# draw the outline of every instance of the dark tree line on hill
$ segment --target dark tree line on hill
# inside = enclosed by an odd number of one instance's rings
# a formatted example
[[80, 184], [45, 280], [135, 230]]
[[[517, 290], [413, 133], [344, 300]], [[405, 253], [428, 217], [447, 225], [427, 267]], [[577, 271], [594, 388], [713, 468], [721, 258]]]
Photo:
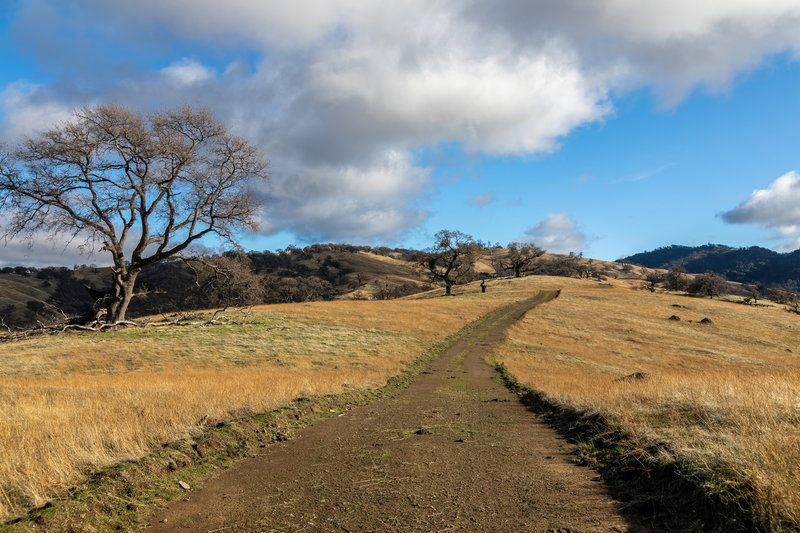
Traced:
[[760, 247], [734, 248], [721, 245], [708, 244], [697, 247], [672, 245], [629, 256], [623, 261], [649, 268], [670, 269], [677, 266], [683, 267], [687, 272], [694, 273], [714, 272], [733, 282], [758, 285], [764, 288], [776, 287], [796, 293], [800, 287], [800, 249], [789, 253], [780, 253]]
[[[166, 260], [152, 264], [138, 276], [135, 290], [140, 296], [133, 298], [129, 307], [129, 316], [134, 317], [185, 310], [270, 303], [283, 303], [333, 299], [337, 295], [358, 288], [360, 279], [352, 269], [334, 258], [335, 254], [365, 252], [408, 260], [412, 252], [406, 249], [382, 247], [376, 248], [343, 244], [315, 244], [304, 248], [290, 246], [277, 252], [226, 253], [199, 257], [197, 261]], [[41, 321], [46, 323], [71, 317], [86, 317], [93, 312], [96, 301], [90, 293], [103, 293], [111, 283], [111, 269], [77, 264], [74, 269], [63, 267], [34, 268], [21, 266], [0, 268], [0, 275], [14, 275], [32, 280], [53, 293], [45, 300], [29, 299], [23, 306], [7, 304], [0, 309], [0, 318], [7, 327], [26, 327]], [[416, 285], [386, 283], [377, 291], [376, 298], [391, 298], [420, 291]]]
[[[479, 257], [484, 257], [494, 268], [496, 276], [546, 275], [602, 280], [620, 275], [642, 276], [648, 289], [655, 290], [656, 286], [716, 298], [731, 291], [725, 276], [709, 270], [699, 275], [689, 275], [686, 268], [674, 262], [666, 273], [646, 272], [625, 261], [621, 269], [577, 255], [545, 255], [543, 250], [531, 244], [511, 242], [505, 251], [499, 244], [490, 245], [458, 231], [444, 230], [436, 234], [434, 246], [423, 252], [397, 248], [360, 246], [344, 244], [316, 244], [302, 248], [289, 246], [285, 250], [198, 256], [193, 261], [163, 260], [144, 269], [137, 279], [136, 292], [140, 296], [132, 300], [129, 311], [132, 317], [196, 309], [333, 299], [338, 295], [355, 291], [372, 279], [367, 297], [386, 300], [426, 290], [425, 284], [373, 279], [356, 270], [351, 254], [366, 252], [415, 263], [447, 289], [489, 275], [477, 273], [473, 265]], [[0, 325], [21, 327], [68, 317], [86, 317], [98, 311], [91, 293], [101, 294], [109, 289], [111, 273], [109, 269], [83, 265], [74, 269], [51, 267], [39, 269], [19, 266], [0, 269], [0, 274], [28, 278], [51, 297], [0, 305]], [[790, 307], [798, 302], [797, 295], [784, 286], [770, 287], [755, 283], [735, 289], [747, 302], [756, 303], [762, 296]], [[668, 259], [682, 247], [672, 247], [654, 251], [658, 259]]]
[[666, 273], [655, 271], [648, 272], [645, 277], [645, 287], [653, 293], [660, 284], [665, 290], [682, 291], [712, 298], [721, 296], [731, 292], [731, 287], [726, 278], [711, 271], [690, 278], [683, 266], [674, 266]]
[[654, 292], [658, 286], [671, 291], [682, 291], [704, 297], [714, 298], [729, 294], [735, 294], [742, 297], [741, 303], [757, 306], [759, 299], [766, 298], [776, 303], [784, 305], [788, 311], [800, 314], [800, 295], [796, 292], [777, 286], [768, 287], [760, 283], [735, 286], [728, 281], [726, 277], [710, 270], [698, 275], [690, 275], [682, 265], [675, 265], [665, 273], [658, 271], [651, 271], [646, 274], [644, 288]]

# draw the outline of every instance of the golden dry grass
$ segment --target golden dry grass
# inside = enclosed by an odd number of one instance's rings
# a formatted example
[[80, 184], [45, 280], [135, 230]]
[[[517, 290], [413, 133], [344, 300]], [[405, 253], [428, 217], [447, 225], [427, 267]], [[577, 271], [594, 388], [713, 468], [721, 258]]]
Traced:
[[133, 329], [104, 333], [75, 333], [0, 344], [0, 519], [60, 495], [91, 472], [126, 459], [140, 457], [165, 442], [176, 440], [201, 430], [199, 423], [204, 416], [216, 421], [276, 408], [298, 397], [335, 393], [348, 388], [379, 387], [432, 345], [497, 306], [520, 296], [508, 290], [487, 295], [417, 301], [339, 301], [257, 307], [238, 325], [152, 329]]
[[[666, 294], [656, 294], [574, 280], [560, 280], [566, 285], [559, 299], [534, 309], [510, 330], [508, 341], [494, 353], [520, 381], [543, 393], [549, 400], [591, 413], [599, 413], [643, 449], [655, 444], [663, 444], [663, 460], [676, 460], [711, 474], [717, 485], [709, 490], [724, 488], [725, 480], [742, 483], [755, 512], [771, 529], [794, 528], [800, 524], [800, 317], [780, 310]], [[639, 381], [614, 381], [635, 372], [647, 372], [651, 378]], [[712, 318], [714, 326], [699, 324], [704, 317]], [[681, 321], [667, 320], [674, 313]]]

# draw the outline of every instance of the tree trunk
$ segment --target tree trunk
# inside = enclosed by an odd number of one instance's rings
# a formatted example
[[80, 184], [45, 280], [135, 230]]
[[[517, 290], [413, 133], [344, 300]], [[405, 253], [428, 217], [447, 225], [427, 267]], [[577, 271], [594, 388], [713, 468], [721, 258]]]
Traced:
[[448, 281], [445, 281], [446, 285], [446, 296], [450, 296], [451, 294], [451, 292], [452, 282]]
[[521, 273], [520, 271], [521, 267], [514, 267], [515, 272], [515, 276], [516, 278], [520, 278], [521, 277]]
[[115, 279], [114, 295], [107, 306], [107, 310], [106, 323], [114, 323], [124, 321], [126, 317], [127, 310], [134, 293], [134, 287], [138, 272], [132, 273], [130, 271], [126, 277]]

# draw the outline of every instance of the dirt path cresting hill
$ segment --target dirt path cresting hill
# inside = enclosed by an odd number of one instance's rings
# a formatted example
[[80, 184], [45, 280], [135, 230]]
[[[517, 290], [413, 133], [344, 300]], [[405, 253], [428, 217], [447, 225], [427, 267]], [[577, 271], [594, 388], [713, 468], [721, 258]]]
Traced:
[[624, 515], [595, 471], [575, 465], [568, 458], [572, 447], [519, 402], [517, 397], [496, 381], [496, 371], [484, 362], [484, 356], [503, 340], [506, 328], [535, 306], [556, 298], [558, 291], [540, 291], [532, 297], [495, 310], [445, 350], [406, 390], [335, 417], [321, 420], [299, 433], [294, 440], [275, 444], [265, 456], [245, 460], [150, 518], [151, 531], [529, 531], [645, 531], [634, 518]]

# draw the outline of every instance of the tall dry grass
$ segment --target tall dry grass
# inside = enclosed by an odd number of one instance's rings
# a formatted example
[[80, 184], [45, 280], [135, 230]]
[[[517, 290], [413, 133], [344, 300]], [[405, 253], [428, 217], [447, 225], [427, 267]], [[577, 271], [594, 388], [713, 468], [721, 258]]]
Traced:
[[247, 316], [237, 316], [238, 325], [128, 330], [104, 333], [75, 333], [0, 344], [0, 519], [60, 495], [91, 472], [126, 459], [140, 457], [162, 444], [200, 431], [200, 419], [224, 420], [246, 414], [269, 411], [298, 397], [340, 392], [348, 388], [379, 387], [434, 344], [488, 311], [519, 296], [513, 291], [506, 290], [487, 295], [412, 301], [350, 302], [325, 302], [257, 307]]
[[[726, 482], [740, 483], [759, 518], [773, 530], [800, 527], [800, 332], [800, 318], [783, 311], [667, 294], [654, 294], [617, 287], [608, 289], [592, 282], [571, 283], [557, 300], [535, 309], [511, 329], [508, 340], [495, 354], [520, 381], [543, 393], [549, 400], [602, 416], [629, 436], [631, 442], [643, 449], [660, 444], [663, 461], [677, 460], [709, 475], [710, 490], [724, 489]], [[615, 381], [634, 372], [648, 372], [649, 380]], [[714, 326], [698, 323], [704, 317], [712, 318]], [[677, 314], [682, 321], [667, 320]]]

